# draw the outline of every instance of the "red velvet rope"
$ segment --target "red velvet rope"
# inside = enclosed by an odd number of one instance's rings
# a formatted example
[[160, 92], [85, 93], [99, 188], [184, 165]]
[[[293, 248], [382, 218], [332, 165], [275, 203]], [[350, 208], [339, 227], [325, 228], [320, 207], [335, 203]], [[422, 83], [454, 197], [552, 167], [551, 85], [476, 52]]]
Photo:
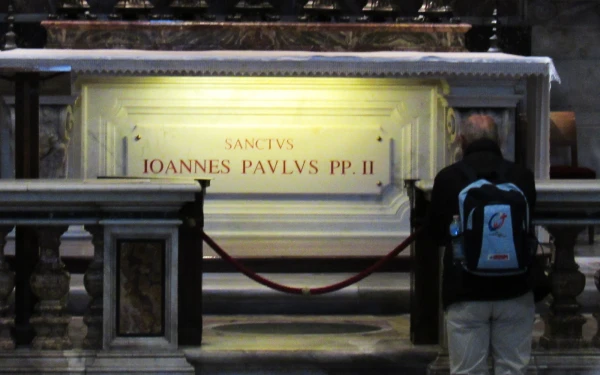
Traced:
[[257, 274], [233, 258], [228, 254], [213, 240], [203, 231], [201, 231], [201, 237], [217, 254], [230, 263], [239, 271], [251, 279], [263, 285], [275, 290], [291, 294], [318, 295], [333, 292], [344, 288], [365, 278], [378, 269], [386, 262], [390, 259], [396, 256], [407, 247], [416, 237], [420, 233], [421, 228], [413, 233], [388, 254], [369, 267], [358, 274], [351, 277], [338, 283], [322, 287], [312, 288], [304, 288], [292, 287], [280, 284], [267, 279]]

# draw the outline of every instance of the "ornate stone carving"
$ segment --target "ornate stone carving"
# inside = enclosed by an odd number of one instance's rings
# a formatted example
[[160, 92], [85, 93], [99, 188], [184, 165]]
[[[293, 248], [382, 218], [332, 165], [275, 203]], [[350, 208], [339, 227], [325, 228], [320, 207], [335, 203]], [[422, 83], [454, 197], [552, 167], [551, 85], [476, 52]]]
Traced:
[[449, 155], [449, 160], [453, 162], [460, 160], [462, 157], [462, 150], [458, 140], [459, 125], [457, 117], [454, 110], [448, 107], [446, 115], [446, 143]]
[[40, 116], [40, 178], [65, 178], [66, 174], [67, 154], [70, 137], [74, 122], [71, 106], [42, 106]]
[[[46, 48], [61, 49], [122, 49], [203, 51], [204, 50], [263, 50], [359, 52], [374, 51], [409, 51], [446, 52], [465, 51], [465, 35], [471, 26], [464, 24], [404, 24], [386, 23], [370, 24], [360, 23], [336, 24], [330, 23], [306, 24], [279, 22], [186, 22], [182, 23], [152, 22], [137, 22], [133, 28], [131, 23], [103, 21], [80, 22], [56, 21], [43, 21], [42, 24], [47, 32]], [[234, 14], [232, 20], [237, 19]]]
[[92, 234], [92, 241], [94, 248], [94, 255], [93, 260], [86, 272], [84, 276], [84, 286], [91, 298], [83, 318], [84, 323], [87, 325], [87, 334], [83, 342], [83, 347], [89, 349], [100, 349], [102, 346], [103, 312], [104, 253], [104, 233], [103, 226], [99, 225], [89, 225], [84, 227], [89, 232]]
[[72, 348], [72, 343], [66, 331], [71, 317], [65, 314], [66, 306], [69, 290], [70, 276], [59, 256], [60, 236], [67, 230], [68, 226], [49, 226], [37, 228], [40, 251], [40, 260], [31, 277], [31, 286], [33, 293], [40, 299], [34, 309], [34, 314], [30, 321], [36, 332], [36, 336], [31, 344], [33, 349], [50, 350], [64, 350]]
[[574, 248], [577, 237], [585, 227], [581, 226], [547, 226], [547, 230], [555, 238], [555, 247], [554, 262], [550, 276], [551, 280], [551, 293], [553, 298], [550, 307], [550, 311], [543, 316], [545, 326], [544, 333], [539, 341], [540, 346], [547, 349], [574, 349], [586, 347], [582, 334], [582, 328], [586, 321], [585, 317], [579, 313], [580, 305], [575, 298], [584, 291], [585, 283], [585, 275], [579, 271], [579, 267], [575, 261]]
[[10, 332], [11, 327], [14, 326], [14, 317], [9, 315], [9, 307], [8, 299], [14, 289], [15, 283], [15, 275], [9, 268], [4, 256], [4, 247], [6, 243], [6, 235], [12, 230], [12, 226], [0, 226], [0, 350], [9, 350], [15, 348], [15, 341]]
[[[65, 178], [66, 174], [67, 156], [70, 137], [74, 124], [74, 120], [71, 106], [43, 105], [40, 110], [40, 178]], [[0, 177], [5, 178], [14, 178], [14, 116], [9, 106], [0, 98]]]

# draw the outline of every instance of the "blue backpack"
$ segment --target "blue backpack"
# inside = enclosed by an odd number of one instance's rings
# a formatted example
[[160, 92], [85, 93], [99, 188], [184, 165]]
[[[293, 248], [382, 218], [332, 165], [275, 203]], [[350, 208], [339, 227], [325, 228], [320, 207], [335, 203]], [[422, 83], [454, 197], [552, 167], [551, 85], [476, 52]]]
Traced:
[[466, 271], [480, 276], [502, 276], [522, 274], [526, 272], [534, 261], [535, 247], [531, 245], [529, 207], [527, 200], [523, 192], [515, 184], [504, 182], [507, 167], [504, 163], [497, 173], [497, 183], [477, 177], [476, 171], [462, 161], [462, 168], [471, 183], [460, 192], [458, 197], [460, 218], [462, 227], [464, 260], [460, 262]]

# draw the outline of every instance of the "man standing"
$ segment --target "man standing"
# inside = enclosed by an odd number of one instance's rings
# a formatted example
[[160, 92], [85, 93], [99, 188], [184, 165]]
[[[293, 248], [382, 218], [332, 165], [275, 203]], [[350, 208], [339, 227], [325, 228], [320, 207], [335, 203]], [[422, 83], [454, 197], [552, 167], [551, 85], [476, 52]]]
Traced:
[[532, 213], [536, 198], [534, 177], [531, 171], [504, 159], [500, 149], [497, 125], [490, 115], [475, 114], [468, 117], [462, 126], [459, 136], [463, 153], [463, 159], [441, 170], [435, 178], [428, 221], [431, 235], [445, 248], [443, 264], [442, 287], [442, 301], [446, 316], [446, 327], [451, 375], [465, 374], [472, 375], [488, 374], [488, 355], [492, 354], [494, 374], [525, 374], [530, 359], [533, 324], [535, 317], [534, 299], [527, 273], [509, 276], [479, 276], [468, 272], [454, 262], [450, 243], [449, 226], [454, 215], [459, 215], [458, 195], [460, 191], [472, 182], [464, 171], [465, 167], [459, 164], [464, 163], [480, 177], [493, 182], [509, 182], [515, 184], [525, 195]]

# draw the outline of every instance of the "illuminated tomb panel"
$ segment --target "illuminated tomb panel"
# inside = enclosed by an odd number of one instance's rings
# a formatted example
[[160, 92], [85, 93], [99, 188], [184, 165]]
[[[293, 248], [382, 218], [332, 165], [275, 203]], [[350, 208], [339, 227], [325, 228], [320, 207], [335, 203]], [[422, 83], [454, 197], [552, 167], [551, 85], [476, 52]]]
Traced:
[[454, 114], [447, 101], [448, 84], [442, 79], [315, 77], [88, 77], [78, 80], [81, 96], [75, 109], [78, 126], [74, 141], [80, 143], [81, 157], [70, 159], [83, 161], [70, 163], [70, 174], [90, 178], [101, 176], [172, 177], [213, 177], [205, 205], [206, 230], [236, 255], [254, 256], [270, 255], [374, 255], [386, 253], [409, 233], [409, 200], [404, 187], [405, 178], [432, 178], [437, 170], [453, 158], [447, 121]]

